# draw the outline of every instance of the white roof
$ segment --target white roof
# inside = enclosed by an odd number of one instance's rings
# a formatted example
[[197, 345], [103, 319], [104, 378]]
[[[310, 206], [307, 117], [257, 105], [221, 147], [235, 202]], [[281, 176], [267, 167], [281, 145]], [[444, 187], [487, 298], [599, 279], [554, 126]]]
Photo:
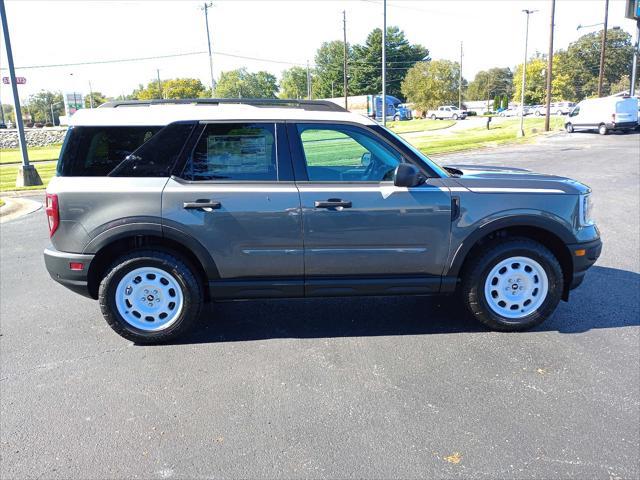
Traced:
[[328, 111], [315, 111], [298, 108], [254, 106], [243, 104], [221, 104], [217, 105], [199, 104], [148, 104], [137, 106], [122, 106], [114, 108], [81, 109], [72, 116], [69, 123], [72, 126], [162, 126], [178, 121], [221, 121], [291, 120], [308, 121], [318, 120], [329, 121], [355, 122], [364, 125], [376, 125], [373, 120], [365, 116], [350, 112]]

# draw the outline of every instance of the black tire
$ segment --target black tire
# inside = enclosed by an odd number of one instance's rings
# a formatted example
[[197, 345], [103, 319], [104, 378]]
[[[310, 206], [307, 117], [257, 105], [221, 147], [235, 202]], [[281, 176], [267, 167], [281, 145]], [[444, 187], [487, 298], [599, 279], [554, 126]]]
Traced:
[[437, 118], [435, 114], [432, 114], [430, 118], [432, 119], [430, 120], [436, 120]]
[[393, 121], [400, 121], [400, 117], [397, 115], [393, 117]]
[[[545, 247], [537, 242], [524, 238], [514, 238], [488, 244], [464, 269], [460, 294], [470, 313], [486, 326], [496, 331], [523, 331], [540, 324], [552, 314], [561, 299], [564, 281], [561, 267], [556, 257]], [[501, 316], [490, 307], [484, 293], [485, 282], [492, 268], [500, 262], [514, 256], [528, 257], [538, 263], [544, 270], [548, 279], [548, 291], [547, 296], [539, 307], [526, 316], [516, 320]]]
[[572, 133], [574, 132], [574, 128], [572, 124], [571, 123], [567, 123], [565, 126], [565, 128], [568, 133]]
[[453, 120], [456, 120], [456, 122], [459, 118], [457, 114], [454, 114], [453, 116]]
[[600, 124], [598, 128], [598, 133], [601, 135], [606, 135], [610, 132], [609, 131], [605, 124]]
[[[162, 251], [150, 250], [140, 250], [125, 255], [119, 258], [108, 268], [99, 288], [99, 300], [101, 311], [106, 321], [115, 332], [127, 339], [139, 344], [155, 344], [173, 341], [188, 331], [198, 319], [203, 303], [203, 289], [201, 281], [190, 266], [178, 257]], [[176, 280], [182, 290], [183, 302], [182, 310], [174, 322], [165, 329], [154, 331], [147, 331], [136, 328], [125, 320], [119, 312], [116, 305], [115, 292], [120, 281], [128, 272], [140, 267], [152, 267], [166, 271]]]

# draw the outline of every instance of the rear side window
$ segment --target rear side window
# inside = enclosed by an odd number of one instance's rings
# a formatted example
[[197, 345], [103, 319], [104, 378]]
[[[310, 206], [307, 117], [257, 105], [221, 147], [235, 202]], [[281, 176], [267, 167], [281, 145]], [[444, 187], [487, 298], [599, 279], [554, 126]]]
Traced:
[[126, 158], [108, 174], [110, 176], [133, 177], [167, 177], [171, 175], [174, 166], [196, 124], [192, 123], [174, 123], [165, 127]]
[[71, 128], [67, 136], [58, 165], [58, 175], [63, 176], [106, 176], [128, 156], [143, 144], [152, 138], [162, 127], [156, 126], [113, 126], [87, 127], [83, 126]]
[[186, 165], [182, 177], [188, 180], [197, 181], [229, 180], [234, 181], [277, 181], [278, 177], [277, 167], [274, 124], [248, 123], [238, 123], [236, 124], [210, 124], [206, 125]]

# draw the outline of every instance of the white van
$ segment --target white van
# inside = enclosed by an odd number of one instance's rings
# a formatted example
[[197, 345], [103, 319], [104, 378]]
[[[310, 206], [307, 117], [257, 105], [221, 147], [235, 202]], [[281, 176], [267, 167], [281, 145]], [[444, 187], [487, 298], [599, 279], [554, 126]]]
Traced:
[[610, 131], [621, 130], [625, 130], [629, 131], [638, 127], [638, 99], [634, 97], [620, 97], [613, 96], [601, 98], [582, 100], [570, 113], [565, 122], [565, 128], [567, 132], [571, 133], [575, 130], [582, 129], [597, 129], [600, 134], [605, 135]]

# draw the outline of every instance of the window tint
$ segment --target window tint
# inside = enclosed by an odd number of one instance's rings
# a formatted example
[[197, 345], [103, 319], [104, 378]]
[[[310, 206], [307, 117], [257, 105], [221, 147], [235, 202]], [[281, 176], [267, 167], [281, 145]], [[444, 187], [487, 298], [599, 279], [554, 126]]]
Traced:
[[170, 176], [173, 167], [195, 125], [191, 123], [176, 123], [165, 127], [149, 140], [127, 157], [109, 174], [110, 176], [147, 177], [163, 177]]
[[183, 175], [186, 179], [194, 180], [276, 181], [278, 177], [277, 173], [276, 154], [273, 124], [208, 124], [201, 136], [186, 167]]
[[309, 181], [375, 182], [392, 180], [394, 170], [402, 161], [400, 154], [390, 148], [375, 137], [360, 128], [348, 126], [318, 125], [307, 124], [297, 126], [299, 132], [305, 157]]
[[134, 127], [128, 126], [109, 126], [105, 127], [75, 127], [69, 130], [58, 165], [58, 174], [62, 176], [106, 176], [130, 154], [156, 134], [163, 127], [153, 126], [138, 126]]

